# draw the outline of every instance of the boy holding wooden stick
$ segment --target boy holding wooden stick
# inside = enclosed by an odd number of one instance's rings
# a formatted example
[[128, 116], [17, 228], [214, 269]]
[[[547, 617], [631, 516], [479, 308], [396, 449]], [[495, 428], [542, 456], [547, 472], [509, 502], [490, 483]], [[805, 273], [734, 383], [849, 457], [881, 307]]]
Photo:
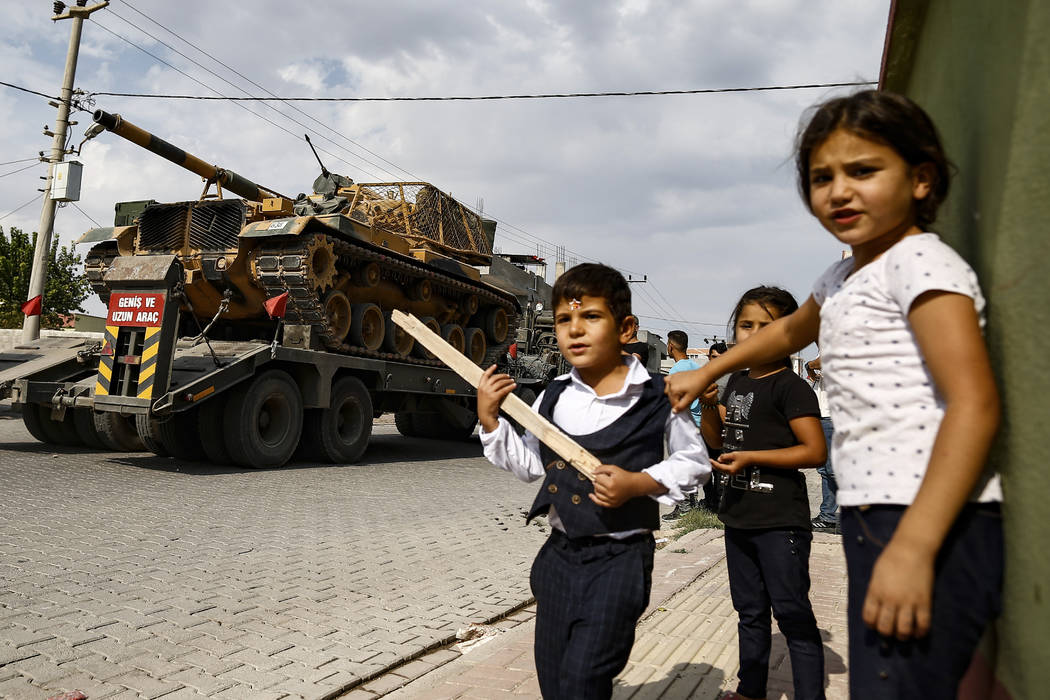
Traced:
[[648, 604], [655, 544], [652, 532], [660, 526], [658, 502], [675, 505], [710, 476], [709, 456], [688, 413], [672, 414], [663, 393], [663, 378], [647, 372], [636, 357], [620, 352], [631, 334], [629, 284], [615, 269], [590, 263], [576, 266], [561, 276], [554, 286], [555, 328], [560, 350], [574, 369], [553, 381], [537, 399], [533, 408], [602, 461], [593, 483], [530, 433], [519, 437], [506, 419], [499, 416], [499, 405], [516, 386], [511, 378], [490, 368], [482, 375], [477, 400], [485, 456], [524, 481], [545, 479], [527, 518], [547, 514], [553, 531], [534, 561], [530, 581], [537, 603], [535, 658], [540, 687], [545, 698], [610, 698], [614, 677], [624, 668], [632, 648], [637, 621]]

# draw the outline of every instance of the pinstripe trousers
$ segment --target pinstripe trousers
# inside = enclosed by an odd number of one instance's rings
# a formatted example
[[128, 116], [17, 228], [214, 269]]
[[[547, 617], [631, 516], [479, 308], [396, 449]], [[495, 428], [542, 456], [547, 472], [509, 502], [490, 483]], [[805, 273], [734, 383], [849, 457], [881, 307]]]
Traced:
[[648, 604], [651, 587], [654, 549], [654, 538], [649, 532], [619, 541], [604, 537], [570, 538], [554, 529], [551, 536], [541, 549], [532, 567], [530, 583], [537, 602], [534, 654], [540, 688], [545, 700], [607, 699], [611, 697], [613, 679], [626, 666], [634, 641], [636, 623]]

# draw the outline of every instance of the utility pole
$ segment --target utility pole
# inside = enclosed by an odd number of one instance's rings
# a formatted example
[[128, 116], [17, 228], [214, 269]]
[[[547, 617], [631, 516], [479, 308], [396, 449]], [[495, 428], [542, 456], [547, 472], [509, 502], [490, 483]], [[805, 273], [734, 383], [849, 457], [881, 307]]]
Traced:
[[[76, 6], [66, 9], [64, 3], [55, 1], [53, 21], [73, 19], [62, 87], [55, 125], [47, 178], [44, 191], [44, 200], [39, 223], [27, 301], [43, 294], [46, 285], [47, 265], [54, 222], [56, 204], [51, 195], [55, 166], [63, 161], [66, 154], [65, 144], [83, 21], [95, 11], [104, 8], [110, 3], [106, 0], [86, 8], [87, 0], [76, 0]], [[40, 315], [27, 315], [24, 320], [22, 340], [24, 345], [39, 340]]]

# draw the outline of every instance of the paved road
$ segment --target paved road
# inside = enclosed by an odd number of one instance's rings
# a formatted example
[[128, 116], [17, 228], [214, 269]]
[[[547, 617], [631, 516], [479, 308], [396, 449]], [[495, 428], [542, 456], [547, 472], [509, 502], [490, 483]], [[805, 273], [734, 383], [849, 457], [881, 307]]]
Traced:
[[523, 527], [522, 513], [536, 489], [495, 470], [482, 459], [477, 444], [402, 439], [390, 425], [380, 425], [363, 462], [352, 466], [296, 465], [273, 471], [223, 469], [140, 454], [94, 453], [40, 445], [31, 439], [18, 418], [1, 417], [0, 426], [0, 697], [36, 699], [79, 688], [92, 698], [234, 698], [327, 697], [448, 640], [465, 624], [493, 619], [529, 601], [527, 570], [546, 533], [538, 526]]

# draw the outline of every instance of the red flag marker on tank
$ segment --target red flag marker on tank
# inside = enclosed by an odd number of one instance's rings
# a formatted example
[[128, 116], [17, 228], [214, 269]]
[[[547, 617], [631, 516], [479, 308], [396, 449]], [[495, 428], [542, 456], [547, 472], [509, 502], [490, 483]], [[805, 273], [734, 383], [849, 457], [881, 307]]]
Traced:
[[264, 302], [264, 306], [270, 318], [283, 318], [285, 314], [289, 294], [286, 292], [275, 297], [269, 298]]
[[42, 309], [42, 295], [38, 295], [20, 305], [20, 307], [23, 313], [27, 316], [40, 316]]

